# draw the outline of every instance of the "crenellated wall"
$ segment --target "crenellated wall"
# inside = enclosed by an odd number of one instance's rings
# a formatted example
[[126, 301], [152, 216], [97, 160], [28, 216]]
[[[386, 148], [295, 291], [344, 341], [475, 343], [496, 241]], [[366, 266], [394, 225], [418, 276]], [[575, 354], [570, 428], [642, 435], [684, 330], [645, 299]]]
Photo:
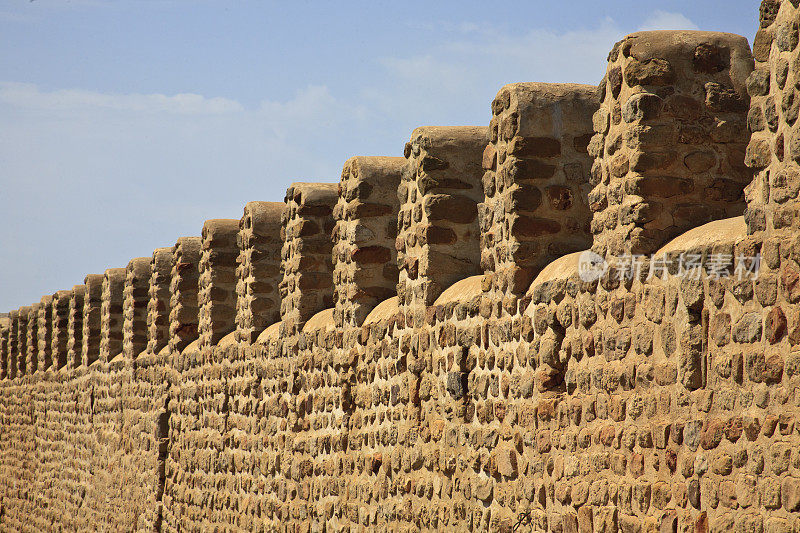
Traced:
[[752, 55], [745, 38], [720, 32], [636, 32], [613, 46], [601, 85], [519, 83], [503, 86], [490, 106], [489, 127], [424, 127], [415, 129], [402, 157], [353, 157], [344, 166], [339, 184], [293, 183], [282, 203], [249, 202], [240, 220], [209, 219], [199, 234], [140, 258], [0, 318], [0, 531], [371, 531], [464, 530], [574, 532], [709, 531], [788, 532], [800, 529], [800, 319], [799, 156], [795, 158], [799, 6], [792, 0], [764, 0]]
[[282, 241], [280, 237], [281, 218], [286, 204], [275, 202], [250, 202], [245, 206], [243, 216], [240, 222], [239, 238], [240, 253], [237, 270], [238, 275], [237, 290], [237, 340], [241, 342], [253, 343], [265, 328], [280, 321], [280, 294], [279, 285], [282, 280], [281, 263], [281, 251]]
[[126, 358], [134, 358], [146, 348], [148, 343], [147, 312], [150, 299], [149, 293], [151, 278], [151, 257], [143, 257], [130, 260], [126, 268], [126, 275], [123, 293], [123, 352]]
[[281, 335], [287, 337], [297, 336], [306, 322], [316, 313], [333, 306], [332, 257], [331, 233], [336, 223], [332, 214], [338, 198], [336, 184], [294, 183], [288, 188], [285, 199], [286, 207], [283, 213], [281, 230], [283, 239], [281, 271], [283, 275], [280, 287], [282, 297], [281, 308]]

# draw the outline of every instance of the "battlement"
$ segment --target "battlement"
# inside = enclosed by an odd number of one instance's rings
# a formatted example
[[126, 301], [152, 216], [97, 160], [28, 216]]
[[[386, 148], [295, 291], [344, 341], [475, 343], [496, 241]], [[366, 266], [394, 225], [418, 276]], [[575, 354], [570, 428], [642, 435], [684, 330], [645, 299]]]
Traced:
[[792, 0], [764, 0], [753, 51], [740, 35], [695, 31], [638, 32], [613, 45], [601, 85], [517, 83], [502, 86], [487, 109], [488, 126], [417, 127], [399, 157], [350, 157], [337, 183], [293, 183], [282, 202], [248, 202], [240, 220], [211, 219], [193, 236], [101, 274], [0, 317], [0, 529], [17, 530], [514, 530], [518, 524], [535, 531], [797, 531], [800, 521], [797, 388], [800, 372], [800, 264], [797, 204], [800, 188], [796, 134], [799, 6]]

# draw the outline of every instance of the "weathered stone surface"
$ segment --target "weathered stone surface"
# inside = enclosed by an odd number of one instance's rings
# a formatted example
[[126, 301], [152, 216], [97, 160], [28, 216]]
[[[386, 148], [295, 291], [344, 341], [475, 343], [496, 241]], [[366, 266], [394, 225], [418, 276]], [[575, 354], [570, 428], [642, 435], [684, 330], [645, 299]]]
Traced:
[[[405, 147], [405, 158], [348, 159], [339, 185], [294, 184], [283, 204], [248, 203], [241, 220], [207, 222], [202, 238], [180, 239], [176, 246], [102, 275], [0, 317], [0, 529], [12, 531], [228, 531], [391, 531], [444, 530], [588, 532], [647, 531], [795, 531], [800, 506], [796, 382], [800, 372], [800, 246], [794, 134], [798, 4], [768, 0], [762, 9], [762, 39], [771, 43], [755, 74], [743, 38], [708, 32], [645, 32], [616, 44], [600, 91], [572, 85], [514, 84], [502, 88], [493, 102], [490, 128], [420, 128]], [[760, 273], [746, 272], [746, 259], [760, 256]], [[744, 158], [761, 166], [755, 178], [743, 168]], [[637, 250], [649, 252], [643, 257], [606, 257]], [[593, 243], [602, 258], [582, 253]], [[755, 132], [746, 155], [748, 124]]]

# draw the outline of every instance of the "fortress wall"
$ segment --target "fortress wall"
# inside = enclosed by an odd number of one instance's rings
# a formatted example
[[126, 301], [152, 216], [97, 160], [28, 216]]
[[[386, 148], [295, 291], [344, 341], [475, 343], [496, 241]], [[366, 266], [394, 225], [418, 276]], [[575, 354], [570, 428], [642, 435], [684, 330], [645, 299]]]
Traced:
[[338, 199], [336, 184], [293, 183], [288, 189], [285, 200], [286, 204], [281, 231], [284, 243], [281, 254], [283, 277], [281, 284], [281, 301], [282, 337], [287, 338], [298, 335], [306, 321], [319, 311], [333, 307], [332, 256], [331, 236], [335, 223], [332, 213]]
[[147, 311], [148, 342], [146, 350], [150, 353], [157, 354], [168, 345], [169, 334], [170, 300], [170, 288], [172, 272], [174, 265], [174, 257], [171, 248], [159, 248], [153, 252], [151, 260], [151, 275], [148, 292], [149, 296]]
[[100, 361], [107, 363], [122, 352], [124, 316], [123, 315], [124, 289], [126, 274], [126, 268], [115, 268], [105, 270], [102, 289], [101, 323]]
[[69, 347], [69, 302], [72, 297], [72, 292], [64, 290], [53, 293], [53, 309], [51, 313], [53, 321], [53, 332], [51, 338], [51, 349], [53, 356], [53, 369], [58, 370], [67, 364], [67, 358]]
[[71, 291], [62, 290], [53, 294], [52, 307], [51, 315], [52, 319], [51, 349], [53, 362], [53, 370], [58, 370], [67, 364], [69, 331], [68, 333], [69, 317], [69, 303], [72, 296]]
[[11, 310], [9, 313], [9, 353], [7, 371], [7, 376], [12, 379], [17, 377], [17, 361], [19, 356], [18, 345], [19, 323], [18, 318], [19, 314], [19, 310]]
[[[484, 200], [482, 181], [482, 156], [489, 140], [489, 129], [485, 127], [423, 127], [415, 130], [405, 150], [407, 161], [398, 195], [402, 203], [398, 221], [398, 236], [397, 240], [399, 275], [397, 300], [398, 314], [393, 326], [393, 342], [397, 343], [396, 363], [387, 384], [392, 405], [403, 408], [392, 409], [392, 422], [397, 428], [397, 445], [391, 459], [393, 467], [403, 468], [404, 476], [397, 480], [420, 488], [414, 495], [425, 498], [426, 484], [415, 485], [422, 477], [422, 467], [426, 457], [418, 438], [430, 419], [419, 393], [432, 382], [434, 336], [428, 324], [433, 303], [449, 287], [458, 281], [480, 273], [480, 242], [478, 204]], [[420, 518], [418, 501], [400, 485], [388, 489], [390, 499], [405, 507], [388, 521], [399, 523]], [[359, 389], [368, 384], [368, 374], [356, 373]], [[366, 411], [367, 420], [379, 416], [380, 405], [376, 412]], [[377, 357], [363, 354], [368, 360]]]
[[39, 306], [37, 321], [38, 369], [42, 371], [49, 369], [53, 364], [52, 351], [52, 331], [53, 327], [52, 314], [52, 303], [53, 299], [52, 295], [46, 295], [41, 298]]
[[82, 364], [83, 360], [82, 356], [83, 352], [83, 326], [85, 307], [86, 289], [86, 285], [75, 285], [72, 290], [69, 303], [68, 320], [67, 363], [70, 368], [76, 368]]
[[172, 421], [170, 389], [180, 382], [168, 355], [145, 352], [138, 356], [133, 367], [130, 381], [123, 391], [125, 401], [123, 425], [123, 433], [128, 440], [129, 449], [123, 454], [126, 461], [126, 474], [130, 477], [133, 491], [130, 497], [135, 504], [131, 522], [139, 530], [159, 530], [163, 521], [164, 510], [162, 502], [167, 484], [166, 456], [169, 452]]
[[[492, 103], [492, 119], [490, 125], [490, 143], [484, 152], [483, 165], [486, 171], [483, 178], [485, 200], [479, 207], [481, 227], [483, 276], [481, 287], [484, 292], [480, 302], [479, 315], [472, 321], [480, 325], [484, 340], [488, 343], [484, 356], [504, 361], [514, 358], [523, 336], [531, 330], [524, 328], [523, 314], [531, 299], [525, 294], [535, 276], [549, 263], [566, 254], [589, 248], [592, 242], [590, 224], [592, 216], [588, 203], [592, 162], [586, 147], [592, 136], [592, 118], [600, 104], [597, 87], [573, 84], [519, 83], [503, 86]], [[481, 365], [477, 367], [472, 363], [472, 369], [460, 377], [482, 384], [498, 383], [501, 377], [511, 377], [498, 365]], [[440, 372], [435, 375], [441, 386], [446, 386], [449, 373]], [[449, 347], [439, 356], [449, 358], [461, 356]], [[452, 314], [444, 319], [439, 311], [437, 322], [453, 322]], [[446, 338], [450, 336], [452, 328], [444, 325]], [[492, 410], [481, 401], [481, 408]]]
[[613, 48], [604, 80], [601, 84], [602, 103], [594, 118], [595, 136], [589, 146], [589, 152], [595, 159], [589, 203], [593, 213], [594, 251], [601, 255], [650, 254], [676, 236], [705, 222], [741, 215], [744, 209], [743, 189], [753, 177], [744, 164], [744, 151], [747, 143], [746, 116], [749, 98], [746, 91], [746, 80], [754, 66], [747, 40], [737, 35], [709, 32], [638, 32], [628, 36]]
[[[406, 442], [409, 432], [403, 422], [408, 418], [407, 405], [409, 396], [412, 392], [403, 367], [405, 362], [394, 336], [395, 326], [402, 316], [396, 296], [378, 305], [364, 321], [356, 346], [358, 356], [353, 361], [352, 371], [356, 377], [352, 393], [352, 411], [347, 432], [335, 440], [324, 458], [334, 467], [326, 472], [330, 480], [322, 488], [327, 503], [317, 511], [318, 520], [325, 520], [329, 528], [372, 527], [378, 524], [399, 525], [399, 515], [412, 511], [403, 498], [408, 486], [403, 476], [393, 476], [392, 465], [400, 464], [400, 442]], [[352, 493], [351, 504], [347, 506], [345, 498]], [[343, 477], [349, 478], [344, 484], [339, 480]]]
[[401, 157], [354, 157], [345, 162], [339, 186], [339, 198], [333, 213], [336, 223], [333, 233], [333, 249], [334, 283], [336, 293], [334, 319], [336, 326], [358, 328], [375, 305], [395, 295], [398, 278], [395, 244], [399, 206], [397, 191], [405, 162]]
[[783, 238], [791, 239], [798, 224], [797, 206], [798, 190], [798, 164], [800, 153], [797, 131], [798, 100], [796, 82], [798, 63], [796, 7], [789, 2], [763, 2], [760, 14], [760, 26], [752, 44], [757, 67], [747, 81], [747, 89], [751, 99], [748, 126], [752, 134], [747, 150], [747, 163], [757, 175], [746, 191], [748, 201], [747, 220], [750, 234], [764, 234], [774, 242]]
[[443, 290], [459, 279], [479, 273], [480, 263], [480, 246], [477, 204], [483, 200], [481, 159], [488, 139], [488, 129], [484, 127], [423, 127], [415, 129], [405, 149], [407, 164], [397, 193], [402, 203], [398, 217], [398, 233], [397, 242], [399, 274], [398, 292], [400, 305], [416, 309], [431, 304]]
[[28, 373], [32, 374], [38, 370], [38, 316], [40, 304], [35, 302], [29, 307], [26, 334], [26, 358], [25, 367]]
[[126, 277], [123, 292], [123, 352], [127, 358], [134, 358], [146, 349], [148, 342], [147, 310], [150, 299], [149, 293], [151, 277], [151, 257], [143, 257], [130, 260], [126, 268]]
[[10, 322], [7, 317], [3, 317], [0, 321], [0, 379], [6, 379], [8, 376], [8, 365], [10, 357], [9, 350], [9, 342]]
[[102, 321], [103, 287], [104, 275], [96, 274], [91, 274], [86, 276], [84, 280], [85, 290], [83, 314], [83, 338], [81, 358], [81, 364], [87, 367], [91, 365], [99, 359], [102, 336]]
[[[537, 430], [577, 436], [565, 449], [554, 442], [545, 449], [548, 462], [562, 453], [565, 477], [568, 463], [580, 465], [608, 449], [608, 461], [597, 474], [618, 493], [618, 501], [606, 500], [605, 509], [590, 500], [595, 484], [575, 478], [569, 498], [547, 500], [545, 506], [573, 519], [597, 520], [599, 511], [612, 511], [620, 529], [648, 523], [680, 528], [708, 526], [712, 530], [725, 530], [737, 524], [768, 530], [784, 528], [795, 521], [792, 501], [773, 496], [779, 485], [788, 497], [796, 482], [786, 446], [795, 415], [788, 407], [796, 379], [791, 351], [770, 350], [771, 328], [760, 305], [771, 293], [761, 278], [740, 280], [735, 276], [717, 278], [700, 271], [696, 279], [682, 275], [672, 268], [660, 276], [619, 285], [606, 278], [586, 284], [577, 276], [578, 254], [563, 258], [549, 267], [531, 287], [532, 304], [528, 311], [536, 335], [530, 347], [534, 365], [533, 398], [552, 398], [563, 412], [546, 427], [540, 423]], [[675, 256], [685, 254], [735, 256], [751, 249], [742, 218], [720, 221], [692, 230], [658, 252]], [[576, 501], [576, 494], [585, 494], [588, 487], [589, 500]]]
[[[174, 391], [178, 396], [169, 398], [170, 411], [163, 411], [159, 433], [170, 439], [171, 449], [165, 448], [160, 468], [164, 467], [163, 501], [169, 502], [172, 510], [161, 519], [167, 531], [197, 528], [209, 529], [212, 522], [192, 522], [191, 517], [202, 513], [216, 524], [234, 525], [226, 520], [226, 516], [216, 511], [217, 506], [210, 495], [220, 490], [222, 494], [235, 494], [235, 486], [224, 481], [229, 477], [230, 439], [235, 439], [237, 435], [229, 433], [227, 421], [231, 407], [227, 391], [231, 362], [236, 356], [238, 348], [232, 333], [236, 326], [236, 266], [239, 253], [238, 242], [239, 220], [211, 220], [204, 223], [199, 261], [199, 342], [191, 344], [173, 359], [177, 362], [175, 380], [181, 387]], [[165, 424], [172, 426], [172, 433], [166, 428]]]
[[[800, 68], [799, 62], [797, 7], [791, 2], [765, 2], [761, 8], [760, 27], [753, 44], [757, 67], [748, 80], [748, 90], [751, 96], [751, 106], [748, 123], [753, 134], [747, 150], [747, 163], [757, 174], [747, 189], [748, 208], [745, 217], [753, 251], [761, 253], [762, 259], [758, 285], [752, 289], [746, 286], [739, 299], [745, 307], [754, 329], [759, 329], [757, 317], [763, 317], [764, 357], [778, 361], [795, 354], [800, 344], [800, 258], [797, 234], [798, 225], [800, 142], [796, 112], [800, 107], [800, 96], [795, 82]], [[736, 320], [739, 309], [729, 310], [727, 304], [722, 308], [721, 321]], [[794, 365], [786, 359], [787, 369]], [[758, 303], [747, 302], [755, 299]]]
[[17, 324], [17, 359], [16, 376], [23, 376], [27, 373], [27, 369], [28, 335], [27, 333], [30, 310], [30, 306], [24, 306], [19, 308], [16, 316]]
[[[485, 201], [479, 206], [482, 242], [482, 263], [488, 277], [485, 283], [500, 294], [521, 295], [525, 292], [539, 270], [554, 260], [566, 254], [588, 248], [591, 244], [590, 222], [591, 218], [587, 197], [590, 188], [589, 177], [592, 162], [586, 148], [592, 135], [592, 116], [599, 106], [597, 87], [572, 84], [517, 83], [504, 86], [493, 101], [489, 143], [484, 151], [483, 166], [486, 172], [483, 177]], [[510, 297], [507, 307], [514, 307], [514, 299]]]
[[202, 231], [202, 250], [199, 265], [198, 291], [199, 315], [199, 350], [206, 351], [235, 329], [237, 295], [236, 290], [236, 268], [239, 251], [237, 240], [239, 229], [239, 220], [218, 220], [205, 221]]
[[275, 202], [250, 202], [245, 205], [238, 238], [240, 253], [237, 270], [237, 338], [239, 342], [254, 343], [260, 334], [269, 326], [280, 321], [280, 296], [279, 285], [282, 279], [280, 265], [282, 240], [280, 236], [281, 216], [286, 204]]
[[198, 338], [198, 314], [199, 310], [198, 293], [199, 263], [201, 251], [201, 239], [197, 237], [181, 237], [173, 247], [173, 266], [170, 285], [170, 334], [169, 343], [170, 351], [180, 352], [192, 342]]
[[338, 190], [338, 201], [333, 211], [334, 220], [332, 257], [333, 261], [334, 307], [322, 310], [306, 321], [300, 334], [297, 354], [277, 376], [287, 383], [285, 392], [279, 389], [275, 401], [289, 409], [286, 423], [277, 437], [292, 440], [295, 452], [290, 460], [281, 459], [280, 439], [275, 444], [275, 455], [280, 461], [275, 468], [280, 500], [273, 519], [298, 516], [304, 521], [345, 520], [348, 514], [358, 510], [341, 504], [341, 495], [356, 488], [347, 486], [348, 474], [354, 474], [353, 457], [348, 455], [348, 435], [358, 424], [352, 417], [357, 401], [355, 387], [358, 380], [356, 366], [361, 356], [357, 347], [362, 322], [376, 305], [395, 294], [397, 282], [395, 242], [398, 206], [397, 189], [405, 162], [404, 158], [356, 157], [345, 162]]
[[[162, 503], [167, 473], [165, 466], [170, 430], [170, 388], [179, 382], [171, 353], [163, 348], [168, 345], [170, 285], [173, 266], [173, 253], [171, 247], [154, 250], [152, 257], [141, 260], [133, 260], [129, 265], [137, 262], [136, 295], [147, 295], [146, 303], [136, 298], [135, 306], [146, 321], [136, 329], [147, 333], [141, 341], [144, 350], [136, 353], [133, 359], [126, 357], [120, 370], [121, 392], [120, 421], [121, 473], [126, 479], [126, 491], [119, 496], [125, 503], [125, 513], [115, 525], [121, 529], [138, 530], [161, 530], [164, 515]], [[125, 294], [132, 294], [131, 273], [129, 268]], [[126, 311], [130, 309], [130, 298], [126, 302]], [[125, 328], [129, 333], [133, 328]]]
[[[737, 124], [743, 120], [739, 84], [749, 64], [739, 37], [701, 32], [646, 32], [627, 38], [612, 51], [605, 87], [613, 94], [619, 66], [620, 96], [605, 97], [594, 122], [604, 144], [594, 164], [592, 196], [603, 184], [608, 205], [594, 211], [593, 232], [599, 219], [617, 221], [594, 236], [595, 252], [649, 252], [672, 262], [660, 271], [656, 260], [620, 279], [611, 268], [587, 279], [578, 252], [539, 264], [514, 261], [514, 235], [484, 210], [514, 200], [515, 182], [498, 193], [497, 177], [529, 137], [519, 110], [516, 136], [502, 142], [503, 124], [511, 123], [515, 99], [533, 84], [504, 87], [494, 105], [498, 137], [485, 149], [486, 128], [424, 129], [415, 131], [398, 196], [398, 296], [372, 302], [363, 320], [347, 322], [347, 307], [334, 306], [333, 293], [352, 295], [339, 252], [350, 227], [345, 210], [366, 198], [363, 185], [353, 188], [352, 166], [336, 207], [334, 186], [290, 188], [283, 223], [283, 319], [258, 332], [253, 311], [263, 278], [256, 274], [254, 246], [244, 214], [235, 254], [226, 233], [225, 250], [239, 256], [237, 334], [216, 339], [197, 357], [198, 289], [215, 246], [202, 250], [200, 239], [182, 239], [149, 278], [150, 349], [134, 358], [106, 356], [77, 368], [53, 366], [0, 380], [0, 530], [466, 530], [513, 531], [516, 526], [537, 531], [795, 531], [800, 525], [800, 459], [796, 445], [798, 376], [794, 238], [783, 214], [792, 210], [791, 187], [773, 176], [796, 165], [775, 151], [763, 167], [755, 165], [758, 141], [747, 152], [758, 173], [747, 193], [748, 213], [693, 228], [686, 215], [707, 195], [712, 219], [740, 212], [740, 196], [714, 193], [743, 186], [745, 171], [727, 160], [743, 148]], [[771, 96], [784, 59], [794, 69], [798, 9], [789, 1], [766, 0], [756, 46], [759, 68], [747, 84], [752, 95], [767, 71]], [[63, 303], [73, 292], [60, 290], [52, 299], [53, 359], [60, 362], [66, 341]], [[444, 227], [456, 236], [457, 270], [429, 239]], [[736, 257], [762, 253], [763, 266], [757, 279], [736, 277]], [[692, 256], [730, 272], [719, 277], [706, 270], [686, 274], [677, 261]], [[563, 170], [582, 156], [562, 138], [560, 155], [545, 162]], [[526, 292], [497, 280], [524, 267], [534, 279]], [[619, 223], [625, 205], [672, 216]], [[7, 340], [19, 351], [21, 324], [18, 310], [11, 313]], [[627, 174], [602, 178], [620, 152], [630, 158]], [[446, 209], [447, 220], [437, 220], [437, 206], [451, 201], [472, 205], [476, 213]], [[688, 176], [680, 166], [693, 165], [712, 153], [717, 166]], [[675, 143], [641, 144], [655, 130], [677, 135]], [[784, 126], [755, 132], [772, 149]], [[157, 320], [170, 310], [169, 350]], [[571, 246], [588, 235], [578, 231], [557, 240]], [[173, 268], [169, 306], [164, 297], [165, 273]], [[383, 224], [383, 216], [358, 218], [358, 225]], [[494, 194], [479, 194], [494, 171]], [[310, 263], [315, 288], [301, 278]], [[222, 298], [229, 302], [232, 281], [224, 282]], [[336, 247], [327, 239], [337, 218]], [[752, 100], [764, 114], [765, 93]], [[478, 241], [477, 224], [493, 237]], [[698, 126], [711, 136], [698, 145]], [[604, 136], [603, 108], [608, 111], [608, 136]], [[558, 256], [545, 237], [537, 243]], [[87, 276], [85, 310], [93, 288]], [[667, 166], [651, 173], [650, 160]], [[337, 253], [334, 271], [325, 254]], [[622, 190], [614, 205], [607, 192]], [[112, 299], [105, 290], [103, 313]], [[679, 191], [662, 196], [675, 182]]]
[[[31, 504], [34, 461], [36, 447], [32, 431], [33, 425], [31, 403], [32, 389], [30, 380], [17, 374], [17, 378], [9, 383], [4, 392], [7, 394], [2, 413], [3, 423], [2, 479], [2, 502], [4, 513], [3, 521], [10, 530], [22, 530], [29, 527], [27, 517], [34, 512]], [[16, 321], [19, 323], [18, 313], [14, 313]]]

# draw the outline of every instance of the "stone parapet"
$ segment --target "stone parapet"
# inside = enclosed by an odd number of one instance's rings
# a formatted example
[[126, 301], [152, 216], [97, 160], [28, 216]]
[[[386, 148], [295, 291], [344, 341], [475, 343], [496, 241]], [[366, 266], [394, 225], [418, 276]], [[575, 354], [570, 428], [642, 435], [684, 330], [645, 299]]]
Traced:
[[83, 363], [84, 321], [86, 290], [86, 285], [77, 285], [72, 288], [69, 305], [67, 355], [67, 364], [69, 368], [76, 368]]
[[236, 287], [237, 281], [236, 272], [239, 249], [237, 242], [239, 231], [239, 220], [216, 219], [205, 222], [202, 231], [201, 254], [199, 263], [198, 296], [199, 313], [198, 320], [198, 348], [203, 351], [218, 343], [224, 336], [234, 331], [236, 326], [236, 316], [237, 298]]
[[98, 274], [90, 274], [85, 277], [84, 282], [85, 290], [83, 316], [83, 339], [81, 359], [83, 365], [87, 367], [91, 365], [100, 358], [102, 335], [103, 291], [104, 275]]
[[260, 334], [268, 327], [280, 321], [280, 293], [279, 286], [282, 279], [281, 266], [281, 248], [283, 244], [281, 237], [281, 217], [285, 207], [285, 203], [271, 202], [249, 202], [244, 208], [244, 213], [241, 220], [238, 239], [240, 248], [239, 265], [237, 269], [237, 338], [239, 342], [254, 343]]
[[333, 213], [336, 223], [333, 233], [333, 248], [334, 282], [336, 297], [333, 317], [337, 327], [359, 328], [366, 317], [377, 304], [395, 295], [398, 280], [397, 255], [395, 248], [399, 202], [397, 192], [406, 160], [398, 157], [354, 157], [345, 162], [339, 187], [339, 198]]
[[43, 371], [50, 369], [53, 363], [52, 352], [52, 330], [53, 326], [52, 315], [53, 305], [52, 307], [53, 295], [47, 295], [42, 297], [39, 304], [38, 317], [37, 317], [38, 370]]
[[331, 235], [335, 224], [333, 210], [338, 200], [338, 184], [294, 183], [287, 190], [281, 233], [284, 242], [281, 253], [283, 278], [280, 285], [282, 300], [281, 307], [282, 329], [281, 337], [287, 338], [299, 334], [305, 322], [318, 312], [333, 306], [332, 249]]
[[10, 324], [10, 319], [7, 317], [3, 317], [0, 321], [0, 379], [5, 379], [9, 377], [8, 365], [10, 360], [9, 346]]
[[147, 316], [150, 297], [149, 293], [151, 277], [151, 257], [143, 257], [130, 260], [126, 268], [126, 275], [123, 293], [123, 352], [126, 358], [133, 359], [147, 348], [148, 338]]
[[150, 265], [151, 275], [148, 292], [149, 298], [147, 309], [148, 342], [147, 347], [148, 352], [156, 354], [168, 345], [170, 320], [170, 287], [174, 262], [174, 257], [171, 248], [160, 248], [153, 252]]
[[103, 363], [107, 363], [122, 352], [123, 344], [123, 330], [124, 320], [123, 311], [126, 268], [113, 268], [105, 271], [102, 288], [100, 359]]
[[17, 341], [16, 346], [17, 350], [16, 373], [18, 377], [24, 376], [27, 372], [28, 344], [28, 326], [31, 308], [29, 306], [24, 306], [19, 308], [16, 316], [17, 326], [16, 335], [17, 333]]
[[57, 370], [67, 365], [68, 353], [69, 331], [69, 309], [70, 301], [72, 296], [71, 291], [63, 290], [53, 293], [51, 317], [52, 319], [51, 350], [53, 363], [53, 370]]
[[744, 153], [748, 139], [746, 124], [749, 101], [745, 83], [753, 68], [753, 59], [746, 38], [732, 34], [692, 31], [654, 31], [631, 34], [615, 45], [609, 56], [609, 64], [601, 87], [601, 105], [594, 117], [595, 136], [589, 145], [589, 154], [595, 157], [588, 200], [594, 214], [591, 227], [594, 238], [593, 250], [600, 255], [649, 254], [683, 232], [709, 221], [742, 215], [745, 206], [743, 190], [753, 176], [744, 164]]
[[433, 302], [444, 289], [459, 279], [480, 273], [480, 235], [477, 204], [484, 200], [482, 182], [482, 157], [489, 138], [489, 130], [485, 127], [419, 127], [412, 134], [411, 140], [405, 147], [406, 165], [398, 192], [401, 205], [398, 217], [398, 235], [396, 244], [399, 270], [398, 292], [400, 305], [412, 309], [422, 309]]
[[592, 242], [590, 229], [591, 213], [587, 200], [592, 162], [586, 148], [592, 136], [592, 117], [600, 104], [596, 87], [572, 84], [517, 83], [505, 86], [498, 93], [492, 104], [493, 117], [490, 128], [490, 142], [483, 153], [483, 183], [485, 200], [479, 206], [482, 243], [482, 265], [487, 274], [486, 287], [502, 295], [506, 294], [519, 296], [525, 292], [538, 271], [558, 257], [590, 247]]
[[27, 350], [25, 355], [26, 359], [25, 364], [26, 373], [33, 374], [38, 370], [39, 366], [38, 320], [40, 303], [35, 303], [28, 307], [28, 316], [26, 332], [26, 344]]
[[198, 293], [199, 264], [201, 252], [201, 239], [197, 237], [181, 237], [173, 248], [173, 264], [170, 287], [170, 329], [169, 346], [171, 351], [180, 352], [192, 342], [198, 338], [198, 316], [199, 310]]

